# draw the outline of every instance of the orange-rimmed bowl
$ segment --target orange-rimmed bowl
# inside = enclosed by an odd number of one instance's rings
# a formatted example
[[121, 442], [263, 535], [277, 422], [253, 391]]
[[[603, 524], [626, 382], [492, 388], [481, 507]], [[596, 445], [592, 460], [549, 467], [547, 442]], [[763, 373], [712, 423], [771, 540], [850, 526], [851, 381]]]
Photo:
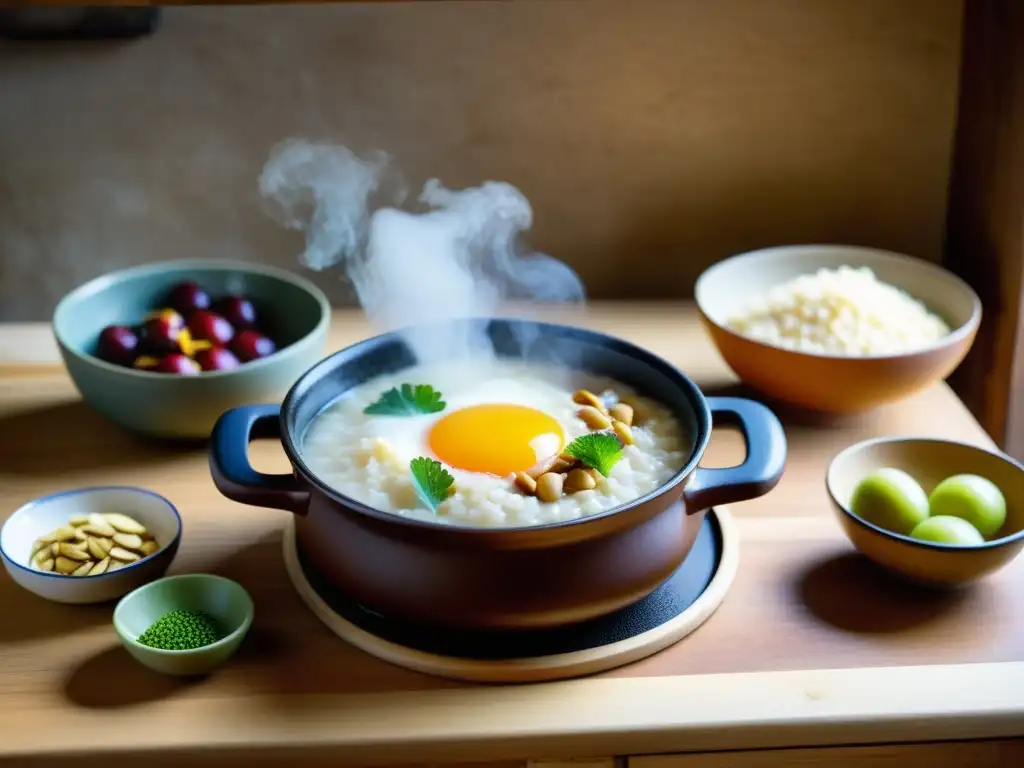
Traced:
[[[769, 248], [735, 256], [708, 268], [695, 284], [695, 297], [703, 324], [726, 363], [743, 382], [775, 400], [812, 411], [828, 413], [848, 413], [864, 411], [905, 398], [951, 374], [970, 350], [981, 320], [982, 306], [977, 294], [962, 280], [935, 263], [886, 251], [852, 246], [824, 245], [804, 245]], [[843, 266], [870, 268], [879, 280], [899, 288], [923, 303], [953, 330], [936, 344], [904, 353], [858, 357], [800, 352], [760, 341], [728, 328], [728, 319], [749, 303], [765, 296], [770, 289], [797, 277]]]

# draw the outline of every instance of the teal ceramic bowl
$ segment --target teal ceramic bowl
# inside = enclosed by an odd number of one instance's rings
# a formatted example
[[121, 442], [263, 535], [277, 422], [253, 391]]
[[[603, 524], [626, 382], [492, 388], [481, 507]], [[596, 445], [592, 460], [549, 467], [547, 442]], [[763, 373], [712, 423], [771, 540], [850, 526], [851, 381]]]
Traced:
[[[240, 405], [278, 401], [298, 377], [322, 358], [330, 317], [330, 305], [325, 295], [311, 282], [282, 269], [240, 262], [205, 260], [187, 260], [152, 264], [103, 275], [79, 287], [60, 300], [53, 317], [53, 331], [67, 370], [84, 400], [107, 419], [128, 430], [152, 437], [192, 439], [208, 437], [217, 418], [224, 412]], [[126, 368], [106, 362], [94, 355], [100, 330], [109, 325], [139, 326], [146, 314], [160, 308], [171, 287], [184, 280], [193, 280], [213, 296], [240, 291], [252, 299], [263, 325], [279, 347], [275, 353], [232, 370], [184, 376]]]
[[[182, 676], [198, 676], [208, 674], [229, 659], [241, 644], [253, 621], [254, 607], [250, 596], [242, 586], [231, 580], [211, 574], [187, 574], [163, 578], [139, 588], [122, 598], [116, 606], [113, 617], [113, 625], [123, 645], [130, 655], [144, 665], [162, 674]], [[152, 624], [174, 610], [202, 612], [214, 620], [221, 634], [221, 639], [212, 644], [193, 650], [163, 650], [139, 643], [138, 639]]]

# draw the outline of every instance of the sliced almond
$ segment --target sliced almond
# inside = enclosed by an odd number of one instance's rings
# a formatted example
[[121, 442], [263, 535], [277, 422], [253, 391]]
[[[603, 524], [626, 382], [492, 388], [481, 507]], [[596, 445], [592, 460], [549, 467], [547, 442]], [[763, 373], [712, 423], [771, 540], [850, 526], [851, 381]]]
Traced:
[[620, 421], [628, 426], [632, 426], [634, 415], [634, 408], [628, 404], [620, 402], [615, 405], [608, 411], [612, 419]]
[[32, 557], [32, 561], [37, 564], [52, 558], [52, 557], [49, 545], [35, 552]]
[[100, 545], [100, 539], [90, 537], [87, 542], [87, 547], [90, 554], [99, 561], [106, 557], [110, 547], [106, 548]]
[[538, 499], [543, 502], [550, 503], [558, 500], [562, 495], [564, 479], [561, 474], [549, 472], [542, 475], [537, 480], [536, 494]]
[[72, 527], [62, 527], [54, 531], [54, 539], [58, 542], [70, 541], [76, 538], [76, 529]]
[[558, 459], [558, 456], [552, 456], [538, 462], [525, 472], [532, 478], [535, 479], [548, 472]]
[[91, 571], [95, 564], [91, 561], [88, 561], [81, 564], [76, 570], [72, 572], [71, 576], [84, 576], [89, 575]]
[[54, 569], [54, 558], [48, 558], [38, 564], [41, 571], [52, 572]]
[[591, 430], [600, 430], [607, 429], [611, 424], [610, 419], [600, 411], [592, 406], [584, 406], [578, 410], [577, 415]]
[[103, 550], [105, 554], [109, 554], [110, 550], [114, 545], [112, 539], [104, 537], [100, 537], [95, 539], [97, 543]]
[[54, 562], [54, 567], [56, 572], [64, 574], [71, 574], [80, 567], [81, 562], [77, 560], [67, 558], [59, 555]]
[[109, 559], [109, 565], [106, 572], [111, 572], [119, 569], [125, 566], [126, 563], [116, 560], [107, 558]]
[[83, 542], [88, 538], [86, 532], [80, 527], [75, 529], [75, 540]]
[[621, 421], [612, 421], [612, 427], [615, 433], [623, 444], [624, 445], [632, 445], [634, 441], [631, 428]]
[[[145, 556], [149, 556], [156, 552], [159, 548], [158, 544], [153, 540], [143, 541], [140, 551]], [[454, 490], [454, 485], [450, 487]]]
[[590, 473], [583, 469], [577, 468], [569, 472], [564, 484], [564, 491], [570, 494], [585, 490], [590, 490], [596, 486], [596, 481]]
[[597, 395], [585, 389], [580, 389], [573, 394], [573, 401], [578, 404], [592, 407], [599, 412], [603, 414], [607, 413], [604, 401]]
[[108, 569], [111, 563], [111, 559], [107, 556], [91, 566], [91, 570], [89, 571], [89, 575], [99, 575], [105, 573]]
[[59, 554], [65, 558], [72, 559], [78, 561], [90, 560], [90, 555], [86, 552], [71, 544], [66, 542], [61, 542], [59, 548]]
[[38, 539], [33, 542], [31, 553], [33, 557], [41, 550], [48, 547], [51, 542], [47, 542], [42, 539]]
[[526, 472], [516, 472], [514, 477], [516, 486], [523, 492], [529, 495], [535, 494], [537, 487], [537, 481]]
[[135, 534], [121, 533], [115, 533], [112, 538], [115, 544], [129, 550], [138, 550], [141, 548], [143, 541], [141, 537]]
[[111, 526], [104, 523], [101, 525], [97, 525], [91, 522], [79, 529], [89, 535], [99, 537], [111, 538], [117, 531]]
[[629, 425], [641, 425], [650, 418], [650, 408], [641, 397], [634, 396], [621, 397], [621, 402], [629, 406], [633, 409], [633, 418]]
[[579, 465], [579, 461], [574, 459], [572, 461], [568, 461], [561, 457], [556, 462], [551, 469], [551, 471], [563, 474], [567, 473], [571, 470]]
[[133, 562], [140, 559], [139, 555], [135, 553], [117, 546], [114, 546], [110, 551], [109, 556], [114, 559], [127, 563]]
[[88, 516], [84, 515], [76, 515], [71, 517], [69, 521], [69, 525], [76, 527], [81, 526], [87, 524], [89, 520]]
[[56, 540], [56, 536], [54, 532], [52, 532], [39, 537], [38, 541], [45, 545], [46, 544], [51, 544]]
[[59, 555], [60, 542], [55, 541], [50, 544], [50, 551], [52, 556], [55, 557]]
[[107, 523], [115, 528], [118, 532], [140, 535], [140, 536], [146, 532], [146, 528], [141, 524], [135, 520], [125, 515], [118, 513], [106, 513], [105, 518]]

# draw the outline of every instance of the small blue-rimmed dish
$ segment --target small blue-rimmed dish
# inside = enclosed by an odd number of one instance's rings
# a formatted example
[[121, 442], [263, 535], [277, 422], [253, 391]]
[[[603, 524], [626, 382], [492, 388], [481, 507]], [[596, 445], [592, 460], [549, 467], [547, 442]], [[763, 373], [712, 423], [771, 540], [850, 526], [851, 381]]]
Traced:
[[[182, 524], [178, 511], [168, 499], [149, 490], [127, 486], [101, 486], [63, 491], [31, 501], [14, 512], [0, 529], [0, 556], [6, 569], [16, 583], [39, 596], [59, 603], [78, 604], [101, 603], [119, 598], [140, 586], [163, 576], [176, 555], [181, 540]], [[74, 516], [94, 514], [122, 513], [142, 524], [155, 540], [158, 549], [149, 556], [99, 575], [73, 576], [43, 570], [32, 562], [33, 545], [36, 540], [69, 523]]]
[[[827, 471], [826, 483], [840, 524], [853, 545], [865, 556], [891, 572], [918, 583], [948, 587], [965, 585], [992, 574], [1013, 560], [1024, 548], [1024, 466], [1004, 453], [953, 441], [920, 437], [887, 437], [867, 440], [848, 447], [833, 459]], [[1006, 499], [1007, 515], [1003, 528], [981, 545], [962, 546], [924, 541], [884, 529], [857, 516], [849, 507], [854, 490], [864, 475], [884, 467], [899, 468], [915, 479], [927, 495], [943, 480], [953, 475], [970, 474], [985, 477], [999, 487]]]

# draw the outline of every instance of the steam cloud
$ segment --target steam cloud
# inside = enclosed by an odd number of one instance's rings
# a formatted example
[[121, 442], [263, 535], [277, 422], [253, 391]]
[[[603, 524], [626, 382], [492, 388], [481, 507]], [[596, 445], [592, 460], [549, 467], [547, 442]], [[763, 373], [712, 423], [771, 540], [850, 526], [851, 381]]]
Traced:
[[552, 257], [523, 248], [521, 235], [532, 227], [533, 209], [519, 190], [506, 182], [490, 181], [462, 190], [447, 189], [437, 178], [426, 181], [416, 201], [426, 210], [412, 212], [397, 208], [407, 198], [404, 183], [391, 167], [390, 158], [381, 152], [362, 158], [343, 146], [291, 139], [275, 148], [261, 173], [259, 186], [273, 216], [286, 227], [304, 232], [306, 247], [299, 260], [309, 268], [320, 271], [340, 264], [346, 273], [366, 314], [380, 332], [406, 328], [405, 338], [419, 361], [428, 364], [454, 355], [493, 356], [488, 339], [470, 333], [451, 338], [417, 332], [416, 327], [450, 318], [494, 316], [507, 301], [582, 302], [585, 298], [584, 287], [573, 269]]

